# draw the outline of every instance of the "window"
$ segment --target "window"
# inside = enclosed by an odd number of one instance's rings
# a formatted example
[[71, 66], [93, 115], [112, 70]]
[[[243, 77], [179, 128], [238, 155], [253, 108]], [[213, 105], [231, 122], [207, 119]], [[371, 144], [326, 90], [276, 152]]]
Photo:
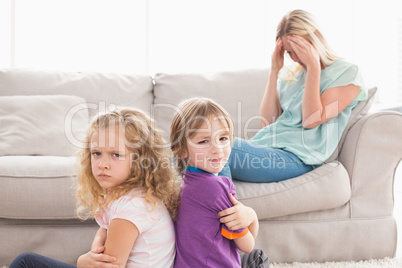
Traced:
[[375, 1], [352, 0], [330, 1], [312, 0], [308, 1], [286, 0], [275, 2], [263, 0], [134, 0], [5, 0], [0, 2], [0, 31], [2, 43], [0, 43], [0, 67], [51, 69], [66, 71], [92, 71], [152, 74], [159, 72], [211, 72], [247, 68], [260, 68], [269, 67], [277, 25], [282, 16], [290, 10], [298, 8], [307, 10], [314, 14], [323, 28], [323, 33], [338, 54], [361, 67], [368, 86], [375, 85], [379, 87], [378, 102], [389, 102], [402, 101], [402, 17], [398, 12], [397, 0]]
[[20, 67], [64, 70], [71, 71], [96, 71], [142, 73], [146, 73], [147, 59], [147, 0], [72, 0], [64, 1], [42, 0], [14, 0], [14, 42], [14, 67]]

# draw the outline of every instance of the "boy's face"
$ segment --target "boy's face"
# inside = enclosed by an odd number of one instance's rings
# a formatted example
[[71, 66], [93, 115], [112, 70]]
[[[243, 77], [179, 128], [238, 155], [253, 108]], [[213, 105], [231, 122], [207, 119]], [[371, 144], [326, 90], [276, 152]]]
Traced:
[[192, 136], [187, 138], [187, 151], [181, 156], [188, 160], [188, 165], [198, 168], [216, 175], [221, 171], [228, 160], [231, 150], [229, 127], [224, 119], [215, 116], [211, 116], [204, 119], [204, 121], [200, 128], [193, 130]]

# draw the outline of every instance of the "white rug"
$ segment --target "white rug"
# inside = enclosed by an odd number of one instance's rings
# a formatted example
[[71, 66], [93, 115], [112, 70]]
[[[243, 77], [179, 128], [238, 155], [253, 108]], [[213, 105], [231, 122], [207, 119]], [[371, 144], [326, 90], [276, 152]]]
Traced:
[[[402, 268], [402, 259], [398, 258], [390, 259], [392, 258], [384, 258], [386, 259], [375, 260], [371, 260], [356, 262], [335, 262], [313, 263], [297, 263], [299, 262], [291, 263], [271, 263], [269, 268]], [[0, 268], [8, 268], [4, 266]]]
[[[371, 260], [356, 262], [335, 262], [313, 263], [297, 263], [299, 262], [291, 263], [271, 263], [269, 268], [380, 268], [402, 268], [402, 258], [384, 258], [386, 259], [375, 260]], [[4, 266], [0, 268], [8, 268]]]
[[357, 262], [335, 262], [313, 263], [271, 263], [269, 268], [376, 268], [380, 267], [389, 268], [402, 268], [402, 258], [384, 258], [386, 259], [374, 260], [369, 260]]

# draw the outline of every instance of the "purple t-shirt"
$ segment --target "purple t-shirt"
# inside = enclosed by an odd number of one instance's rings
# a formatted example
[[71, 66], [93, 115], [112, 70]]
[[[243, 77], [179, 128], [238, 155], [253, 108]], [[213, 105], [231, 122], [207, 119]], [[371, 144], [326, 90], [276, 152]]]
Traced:
[[175, 222], [176, 244], [176, 251], [175, 268], [200, 267], [218, 268], [231, 267], [239, 268], [241, 266], [239, 252], [233, 240], [226, 238], [232, 236], [232, 239], [246, 235], [249, 229], [241, 229], [234, 232], [227, 229], [225, 225], [220, 223], [218, 213], [223, 210], [233, 206], [229, 197], [230, 192], [234, 197], [236, 190], [233, 183], [228, 177], [216, 176], [196, 168], [190, 167], [191, 171], [187, 171], [183, 178], [182, 192], [177, 221]]

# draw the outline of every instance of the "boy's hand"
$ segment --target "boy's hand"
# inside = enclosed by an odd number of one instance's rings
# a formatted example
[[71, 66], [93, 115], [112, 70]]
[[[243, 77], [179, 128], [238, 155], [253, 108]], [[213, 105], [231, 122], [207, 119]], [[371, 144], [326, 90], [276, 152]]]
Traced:
[[106, 248], [103, 246], [96, 249], [92, 250], [85, 254], [81, 255], [78, 259], [77, 264], [77, 268], [97, 267], [112, 268], [118, 268], [119, 266], [115, 264], [112, 263], [116, 261], [116, 258], [105, 254], [102, 254]]
[[229, 194], [230, 199], [234, 207], [229, 208], [218, 213], [221, 223], [224, 223], [229, 230], [236, 230], [248, 227], [252, 222], [257, 221], [257, 216], [255, 212], [252, 208], [245, 206], [233, 197], [232, 194]]

